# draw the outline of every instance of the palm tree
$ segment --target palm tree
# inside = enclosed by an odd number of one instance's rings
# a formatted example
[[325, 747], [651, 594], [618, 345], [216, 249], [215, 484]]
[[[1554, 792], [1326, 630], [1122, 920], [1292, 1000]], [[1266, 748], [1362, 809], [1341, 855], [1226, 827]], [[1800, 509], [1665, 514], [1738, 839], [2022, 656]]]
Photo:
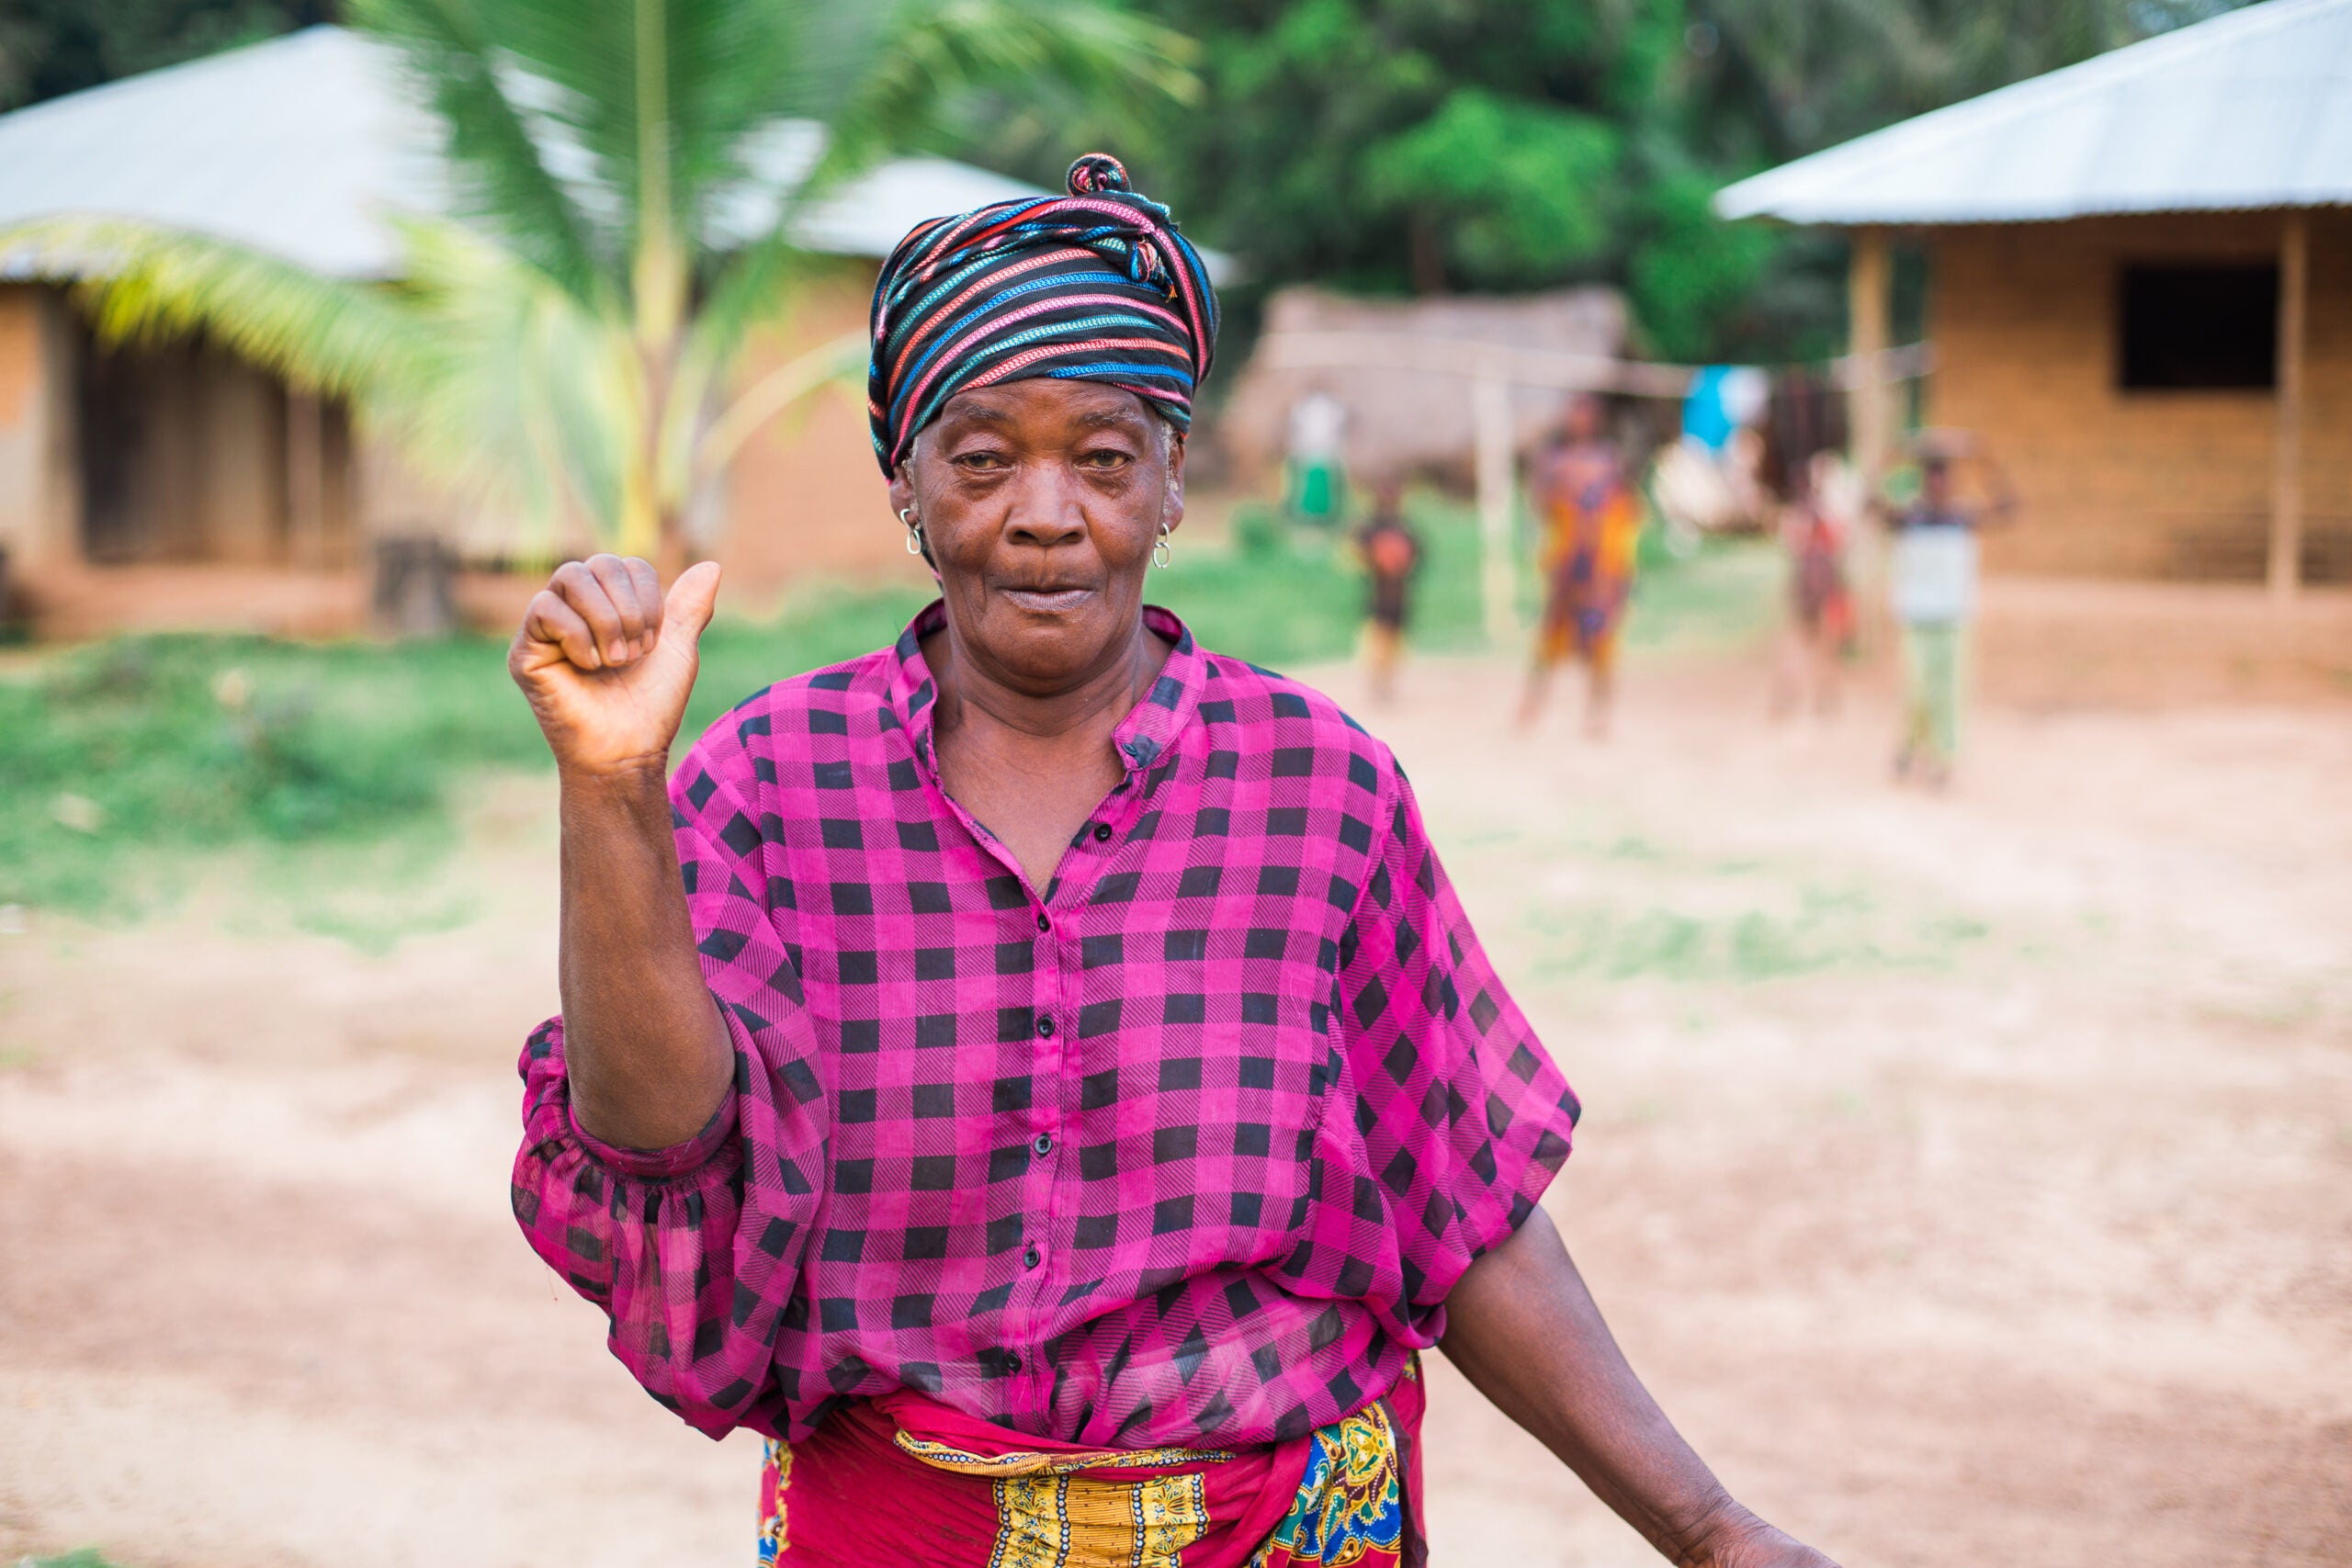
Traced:
[[405, 265], [399, 283], [381, 287], [324, 278], [286, 261], [200, 236], [105, 219], [51, 219], [4, 237], [85, 277], [99, 333], [108, 340], [203, 331], [304, 389], [338, 397], [428, 469], [499, 492], [541, 524], [572, 513], [611, 547], [681, 559], [684, 505], [759, 424], [804, 393], [863, 365], [863, 336], [824, 344], [742, 388], [735, 384], [746, 342], [786, 319], [817, 262], [795, 243], [797, 219], [845, 177], [925, 130], [958, 95], [1037, 81], [1111, 107], [1163, 104], [1193, 94], [1189, 39], [1097, 0], [352, 0], [353, 20], [393, 47], [440, 119], [460, 199], [453, 215], [399, 218]]

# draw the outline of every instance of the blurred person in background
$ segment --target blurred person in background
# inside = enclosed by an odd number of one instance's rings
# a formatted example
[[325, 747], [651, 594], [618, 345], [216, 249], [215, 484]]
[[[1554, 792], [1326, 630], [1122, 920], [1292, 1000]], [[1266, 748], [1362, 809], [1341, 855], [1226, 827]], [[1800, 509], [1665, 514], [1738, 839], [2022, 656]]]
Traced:
[[1403, 514], [1403, 479], [1390, 473], [1374, 482], [1373, 513], [1355, 533], [1354, 542], [1367, 577], [1367, 604], [1363, 647], [1370, 690], [1374, 700], [1385, 705], [1394, 699], [1396, 671], [1400, 661], [1409, 620], [1411, 582], [1420, 569], [1424, 554], [1421, 538]]
[[1290, 411], [1287, 437], [1285, 509], [1294, 520], [1323, 527], [1336, 524], [1347, 507], [1347, 485], [1344, 460], [1345, 438], [1349, 414], [1346, 405], [1327, 392], [1316, 390], [1298, 400]]
[[[1880, 503], [1894, 535], [1890, 569], [1891, 600], [1903, 647], [1905, 679], [1903, 733], [1894, 766], [1898, 779], [1917, 778], [1937, 789], [1947, 785], [1958, 759], [1962, 734], [1968, 627], [1975, 614], [1979, 574], [1978, 530], [2014, 520], [2019, 502], [2007, 476], [1979, 438], [1967, 432], [1925, 431], [1914, 439], [1919, 490], [1908, 504]], [[1981, 472], [1985, 501], [1979, 502], [1961, 499], [1954, 468], [1965, 461]]]
[[1522, 728], [1532, 727], [1541, 713], [1553, 672], [1561, 663], [1579, 660], [1588, 671], [1585, 732], [1593, 739], [1606, 738], [1611, 721], [1618, 641], [1632, 592], [1644, 509], [1617, 442], [1609, 434], [1605, 404], [1594, 394], [1579, 394], [1571, 400], [1532, 466], [1528, 484], [1543, 533], [1539, 559], [1546, 597], [1518, 719]]
[[1788, 567], [1789, 618], [1775, 674], [1772, 706], [1775, 716], [1784, 717], [1808, 703], [1820, 715], [1833, 714], [1838, 705], [1840, 668], [1851, 650], [1857, 626], [1845, 558], [1852, 535], [1851, 517], [1840, 504], [1847, 468], [1836, 453], [1824, 450], [1790, 468], [1790, 498], [1781, 511], [1780, 535]]
[[534, 1249], [609, 1318], [611, 1348], [658, 1401], [713, 1438], [746, 1426], [768, 1438], [758, 1545], [763, 1563], [1290, 1566], [1421, 1563], [1421, 1351], [1435, 1346], [1674, 1562], [1725, 1568], [1825, 1568], [1827, 1561], [1742, 1509], [1676, 1433], [1624, 1361], [1538, 1199], [1568, 1153], [1578, 1104], [1482, 952], [1392, 754], [1313, 690], [1204, 649], [1142, 592], [1181, 521], [1193, 394], [1213, 360], [1217, 310], [1198, 255], [1112, 158], [1074, 164], [1065, 196], [1004, 203], [917, 226], [883, 267], [873, 308], [870, 429], [899, 520], [941, 588], [893, 646], [757, 693], [713, 725], [665, 784], [718, 572], [697, 565], [662, 594], [650, 565], [606, 556], [564, 567], [533, 602], [509, 660], [560, 764], [562, 1012], [530, 1036], [514, 1209]]

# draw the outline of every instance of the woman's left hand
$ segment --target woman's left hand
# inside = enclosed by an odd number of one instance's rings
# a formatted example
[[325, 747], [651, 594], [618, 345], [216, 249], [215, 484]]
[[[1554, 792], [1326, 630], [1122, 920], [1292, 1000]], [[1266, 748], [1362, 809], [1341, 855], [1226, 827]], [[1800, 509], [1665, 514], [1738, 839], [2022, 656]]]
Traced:
[[1538, 1206], [1508, 1240], [1470, 1265], [1447, 1299], [1447, 1328], [1440, 1346], [1470, 1382], [1508, 1416], [1562, 1458], [1604, 1502], [1681, 1568], [1837, 1568], [1831, 1560], [1778, 1530], [1738, 1504], [1679, 1435], [1628, 1366], [1545, 1212]]

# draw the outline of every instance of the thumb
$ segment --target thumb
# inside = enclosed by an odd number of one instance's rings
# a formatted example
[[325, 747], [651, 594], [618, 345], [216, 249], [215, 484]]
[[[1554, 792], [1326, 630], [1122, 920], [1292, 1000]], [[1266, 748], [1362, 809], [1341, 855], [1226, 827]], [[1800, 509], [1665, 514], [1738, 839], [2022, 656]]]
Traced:
[[693, 651], [712, 616], [722, 571], [716, 561], [704, 561], [681, 573], [666, 593], [662, 637], [665, 643], [676, 637], [686, 651]]

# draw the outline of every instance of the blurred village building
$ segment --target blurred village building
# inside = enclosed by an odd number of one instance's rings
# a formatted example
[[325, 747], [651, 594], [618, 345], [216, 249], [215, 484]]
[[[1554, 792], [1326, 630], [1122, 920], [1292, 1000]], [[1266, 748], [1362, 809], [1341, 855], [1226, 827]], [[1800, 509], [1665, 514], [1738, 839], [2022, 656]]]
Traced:
[[[1927, 423], [1980, 432], [2012, 474], [2028, 507], [2024, 524], [1986, 539], [1987, 567], [2008, 573], [2267, 582], [2280, 599], [2305, 584], [2352, 580], [2352, 0], [2269, 0], [1899, 124], [1735, 185], [1717, 195], [1719, 213], [1846, 229], [1852, 239], [1852, 348], [1863, 355], [1888, 340], [1891, 243], [1918, 246], [1928, 260]], [[1859, 391], [1852, 409], [1856, 447], [1866, 458], [1886, 452], [1894, 432], [1891, 401], [1880, 386]]]
[[1258, 350], [1238, 375], [1216, 429], [1237, 470], [1262, 485], [1284, 457], [1293, 411], [1321, 393], [1347, 411], [1341, 455], [1353, 473], [1441, 477], [1467, 485], [1476, 440], [1475, 410], [1466, 384], [1487, 361], [1509, 389], [1510, 433], [1514, 447], [1527, 448], [1556, 417], [1565, 393], [1512, 373], [1529, 357], [1587, 368], [1595, 385], [1619, 370], [1630, 330], [1626, 305], [1618, 290], [1595, 286], [1517, 297], [1447, 296], [1405, 300], [1354, 299], [1308, 286], [1279, 289], [1267, 301]]
[[[512, 520], [424, 483], [394, 453], [354, 432], [342, 409], [305, 396], [220, 348], [198, 343], [99, 346], [66, 278], [39, 276], [0, 255], [0, 549], [42, 633], [76, 637], [126, 626], [212, 625], [303, 634], [354, 629], [367, 620], [370, 568], [383, 541], [437, 540], [469, 565], [492, 566], [517, 547]], [[0, 225], [69, 212], [121, 216], [227, 239], [339, 278], [393, 281], [401, 255], [388, 217], [449, 210], [451, 195], [433, 119], [414, 104], [388, 50], [353, 32], [324, 26], [0, 116]], [[750, 441], [695, 520], [729, 570], [736, 603], [752, 604], [804, 574], [902, 572], [908, 564], [868, 444], [860, 387], [823, 390]], [[907, 157], [882, 164], [810, 209], [801, 231], [809, 250], [840, 258], [839, 275], [812, 289], [787, 338], [748, 358], [751, 378], [807, 347], [863, 328], [877, 264], [916, 220], [1035, 191], [1035, 187], [948, 160]], [[504, 620], [517, 584], [480, 570], [458, 579], [477, 619]], [[788, 126], [770, 152], [787, 180], [815, 153]]]

